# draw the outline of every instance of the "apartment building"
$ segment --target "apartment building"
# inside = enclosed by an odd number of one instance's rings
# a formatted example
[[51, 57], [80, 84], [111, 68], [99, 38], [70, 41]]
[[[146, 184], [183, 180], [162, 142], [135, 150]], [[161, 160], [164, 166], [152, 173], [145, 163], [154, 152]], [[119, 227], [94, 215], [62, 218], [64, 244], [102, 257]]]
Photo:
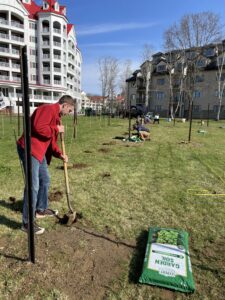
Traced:
[[41, 6], [32, 0], [0, 0], [0, 92], [4, 97], [5, 102], [9, 102], [15, 112], [17, 104], [22, 111], [21, 75], [20, 68], [20, 48], [26, 44], [28, 48], [29, 93], [31, 112], [36, 107], [43, 103], [52, 103], [56, 101], [64, 94], [68, 94], [77, 100], [78, 106], [81, 101], [81, 72], [82, 56], [77, 44], [76, 34], [74, 25], [69, 23], [66, 14], [66, 7], [60, 5], [57, 0], [43, 0]]
[[220, 116], [223, 120], [225, 117], [225, 40], [220, 43], [207, 45], [203, 47], [183, 50], [178, 50], [165, 53], [159, 52], [153, 55], [151, 61], [145, 61], [140, 67], [140, 69], [135, 71], [132, 76], [126, 80], [127, 84], [127, 98], [132, 105], [141, 104], [147, 107], [147, 111], [157, 112], [163, 117], [170, 117], [171, 111], [176, 112], [176, 117], [188, 117], [189, 109], [189, 101], [193, 98], [193, 118], [207, 118], [209, 113], [209, 118], [216, 118], [219, 107], [219, 94], [222, 102]]

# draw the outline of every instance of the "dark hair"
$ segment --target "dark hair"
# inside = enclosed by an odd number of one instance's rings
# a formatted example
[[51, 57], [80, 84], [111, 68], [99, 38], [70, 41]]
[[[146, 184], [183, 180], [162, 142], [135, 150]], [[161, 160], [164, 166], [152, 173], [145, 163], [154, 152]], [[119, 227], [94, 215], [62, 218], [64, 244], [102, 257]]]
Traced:
[[59, 104], [63, 104], [66, 103], [74, 106], [75, 102], [73, 98], [69, 95], [65, 95], [61, 97], [58, 102]]

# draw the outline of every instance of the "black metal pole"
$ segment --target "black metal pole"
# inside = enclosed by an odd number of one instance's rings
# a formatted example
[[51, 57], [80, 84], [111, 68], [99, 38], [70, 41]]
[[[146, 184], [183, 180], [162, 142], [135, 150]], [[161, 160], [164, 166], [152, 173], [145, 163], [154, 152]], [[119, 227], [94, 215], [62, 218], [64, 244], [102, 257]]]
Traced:
[[12, 101], [10, 99], [10, 111], [9, 109], [10, 117], [10, 125], [12, 122]]
[[209, 112], [210, 104], [208, 104], [208, 108], [207, 119], [207, 128], [209, 125]]
[[17, 114], [18, 128], [18, 136], [20, 136], [20, 121], [19, 108], [19, 99], [18, 97], [17, 104]]
[[[130, 142], [131, 134], [131, 98], [129, 100], [129, 140]], [[129, 95], [128, 93], [128, 97], [130, 97]]]
[[192, 120], [193, 106], [193, 100], [191, 100], [190, 103], [190, 117], [189, 121], [190, 119], [189, 128], [189, 136], [188, 140], [190, 143], [191, 139], [191, 135], [192, 125]]
[[74, 129], [73, 134], [73, 138], [75, 139], [77, 135], [77, 102], [75, 98], [74, 103], [74, 109], [73, 124]]
[[22, 85], [23, 103], [24, 125], [24, 129], [25, 151], [25, 170], [26, 190], [26, 194], [28, 205], [28, 240], [29, 260], [33, 263], [35, 263], [35, 254], [34, 231], [34, 224], [33, 222], [34, 218], [33, 213], [32, 190], [32, 170], [31, 147], [31, 135], [30, 114], [29, 91], [28, 71], [27, 54], [27, 46], [23, 46], [21, 53], [21, 63]]

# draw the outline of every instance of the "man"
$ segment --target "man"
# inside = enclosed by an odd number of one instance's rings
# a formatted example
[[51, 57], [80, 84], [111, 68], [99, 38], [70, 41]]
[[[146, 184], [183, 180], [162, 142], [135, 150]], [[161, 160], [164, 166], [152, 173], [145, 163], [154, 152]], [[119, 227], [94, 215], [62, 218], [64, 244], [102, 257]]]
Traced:
[[[50, 164], [52, 156], [56, 157], [68, 163], [68, 157], [63, 155], [57, 144], [58, 133], [64, 133], [64, 127], [61, 123], [61, 116], [67, 115], [74, 110], [74, 101], [72, 97], [66, 95], [61, 97], [57, 103], [53, 104], [45, 104], [38, 107], [31, 116], [31, 143], [32, 165], [32, 190], [33, 214], [36, 219], [56, 215], [58, 212], [48, 208], [48, 192], [50, 181], [47, 164]], [[28, 203], [25, 192], [24, 193], [23, 206], [22, 227], [21, 229], [26, 232], [28, 231]], [[17, 149], [25, 170], [24, 136], [23, 134], [17, 142]], [[34, 221], [34, 230], [35, 234], [42, 234], [45, 229], [39, 226]]]

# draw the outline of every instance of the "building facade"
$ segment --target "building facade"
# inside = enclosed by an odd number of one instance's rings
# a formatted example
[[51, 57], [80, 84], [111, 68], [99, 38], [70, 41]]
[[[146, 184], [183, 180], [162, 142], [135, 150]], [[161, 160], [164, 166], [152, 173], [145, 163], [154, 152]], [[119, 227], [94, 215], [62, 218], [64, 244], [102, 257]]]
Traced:
[[9, 101], [15, 112], [17, 104], [22, 109], [21, 74], [20, 69], [20, 48], [26, 44], [28, 49], [29, 94], [31, 111], [36, 107], [43, 103], [52, 103], [56, 101], [64, 94], [68, 94], [77, 100], [78, 106], [81, 101], [81, 70], [82, 58], [81, 53], [77, 46], [77, 42], [75, 30], [73, 24], [69, 24], [66, 14], [66, 7], [61, 5], [55, 0], [43, 0], [42, 5], [38, 5], [32, 0], [0, 0], [0, 91], [6, 102]]
[[131, 78], [127, 79], [127, 97], [132, 105], [140, 104], [146, 106], [147, 110], [154, 113], [158, 113], [163, 117], [169, 117], [172, 115], [178, 117], [187, 118], [189, 114], [190, 103], [193, 99], [193, 117], [196, 118], [211, 118], [217, 118], [218, 111], [220, 108], [220, 118], [225, 119], [225, 40], [218, 44], [211, 44], [200, 48], [188, 49], [181, 51], [178, 50], [165, 53], [159, 52], [153, 55], [151, 61], [146, 61], [141, 65], [139, 70], [136, 70]]

